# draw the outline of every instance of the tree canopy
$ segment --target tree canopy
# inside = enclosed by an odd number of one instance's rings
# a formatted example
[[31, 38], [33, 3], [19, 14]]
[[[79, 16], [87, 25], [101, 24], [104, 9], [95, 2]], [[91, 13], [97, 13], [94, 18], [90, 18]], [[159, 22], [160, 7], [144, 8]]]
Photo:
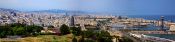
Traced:
[[29, 25], [17, 23], [15, 23], [13, 24], [1, 25], [0, 28], [0, 37], [6, 37], [8, 35], [17, 35], [19, 36], [22, 35], [20, 36], [24, 35], [22, 36], [26, 35], [24, 36], [33, 35], [39, 33], [43, 28], [41, 26], [33, 25]]
[[83, 31], [81, 35], [82, 35], [82, 38], [81, 39], [87, 38], [83, 41], [89, 41], [94, 42], [92, 41], [103, 42], [112, 42], [112, 36], [110, 36], [109, 32], [105, 31], [99, 31], [87, 30], [88, 31]]
[[65, 35], [70, 33], [70, 30], [68, 26], [64, 24], [60, 27], [60, 31], [62, 35]]
[[73, 35], [78, 36], [80, 35], [81, 31], [81, 27], [71, 27], [72, 33]]

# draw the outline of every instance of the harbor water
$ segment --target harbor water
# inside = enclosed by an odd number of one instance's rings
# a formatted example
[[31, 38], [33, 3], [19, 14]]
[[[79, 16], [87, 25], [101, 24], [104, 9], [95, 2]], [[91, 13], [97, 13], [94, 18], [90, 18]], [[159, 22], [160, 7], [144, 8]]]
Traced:
[[[132, 15], [127, 17], [134, 18], [143, 18], [147, 20], [159, 20], [161, 16], [164, 16], [165, 21], [168, 21], [175, 22], [175, 15]], [[175, 40], [175, 34], [145, 34], [145, 35], [158, 37], [163, 38], [170, 39], [171, 40]], [[157, 30], [161, 27], [148, 26], [150, 27], [144, 28], [137, 28], [140, 30]]]
[[172, 40], [175, 40], [175, 34], [145, 34], [145, 35], [157, 37], [164, 38]]

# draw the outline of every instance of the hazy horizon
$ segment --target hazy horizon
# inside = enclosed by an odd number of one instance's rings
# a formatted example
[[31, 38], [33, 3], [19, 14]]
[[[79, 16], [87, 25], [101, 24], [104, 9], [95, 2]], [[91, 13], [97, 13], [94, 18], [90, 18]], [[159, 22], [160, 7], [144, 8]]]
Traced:
[[15, 10], [26, 11], [33, 11], [44, 10], [57, 9], [64, 10], [85, 11], [97, 12], [108, 13], [113, 13], [119, 15], [174, 15], [175, 13], [175, 8], [173, 7], [175, 7], [174, 3], [175, 5], [175, 0], [0, 0], [0, 8], [15, 9]]

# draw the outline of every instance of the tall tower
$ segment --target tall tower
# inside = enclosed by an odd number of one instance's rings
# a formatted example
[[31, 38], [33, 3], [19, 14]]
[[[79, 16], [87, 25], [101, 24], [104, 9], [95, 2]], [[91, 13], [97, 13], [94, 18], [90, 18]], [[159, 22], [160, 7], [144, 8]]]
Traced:
[[164, 16], [161, 16], [161, 30], [164, 31]]
[[69, 16], [67, 11], [65, 14], [65, 16]]
[[74, 20], [74, 16], [71, 16], [71, 26], [75, 26]]

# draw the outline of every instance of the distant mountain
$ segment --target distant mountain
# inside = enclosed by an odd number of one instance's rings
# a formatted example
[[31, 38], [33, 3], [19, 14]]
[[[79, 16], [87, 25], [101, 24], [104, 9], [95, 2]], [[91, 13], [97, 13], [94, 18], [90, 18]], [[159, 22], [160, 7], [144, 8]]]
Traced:
[[36, 12], [43, 13], [41, 12], [46, 13], [67, 13], [65, 12], [70, 13], [89, 13], [91, 12], [83, 11], [78, 11], [66, 10], [54, 9], [50, 9], [52, 10], [47, 10], [35, 11], [30, 11], [32, 12]]
[[0, 11], [12, 12], [19, 12], [21, 11], [10, 9], [0, 8]]
[[16, 16], [16, 14], [21, 13], [21, 11], [10, 9], [0, 8], [0, 13], [3, 14], [13, 15]]
[[48, 13], [65, 13], [66, 11], [65, 10], [53, 9], [51, 10], [47, 10], [35, 11], [30, 11], [33, 12], [38, 12], [43, 13], [41, 12]]
[[0, 12], [9, 12], [11, 14], [15, 14], [20, 12], [21, 13], [30, 13], [28, 14], [33, 13], [57, 13], [55, 14], [59, 13], [63, 13], [74, 14], [78, 14], [76, 15], [80, 14], [84, 14], [95, 13], [95, 12], [82, 11], [79, 11], [75, 10], [77, 11], [71, 10], [64, 10], [56, 9], [46, 10], [34, 11], [27, 11], [29, 12], [20, 11], [12, 9], [10, 9], [0, 8]]

